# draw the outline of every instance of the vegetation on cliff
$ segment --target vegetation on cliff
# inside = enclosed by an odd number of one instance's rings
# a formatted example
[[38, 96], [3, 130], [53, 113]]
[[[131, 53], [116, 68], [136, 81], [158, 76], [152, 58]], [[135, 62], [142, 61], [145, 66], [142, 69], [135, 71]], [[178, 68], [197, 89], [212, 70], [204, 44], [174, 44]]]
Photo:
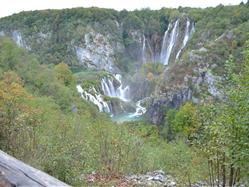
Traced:
[[[0, 20], [0, 32], [4, 31], [5, 36], [11, 36], [13, 31], [20, 32], [26, 43], [23, 47], [28, 50], [17, 47], [13, 41], [6, 37], [0, 37], [0, 149], [72, 185], [77, 186], [87, 185], [81, 175], [96, 172], [106, 176], [127, 175], [135, 173], [141, 173], [161, 169], [173, 176], [179, 185], [190, 186], [197, 182], [203, 182], [213, 186], [234, 186], [249, 179], [249, 149], [248, 145], [249, 123], [249, 46], [246, 42], [249, 29], [249, 5], [242, 4], [237, 6], [218, 6], [214, 8], [200, 9], [183, 8], [173, 9], [163, 9], [155, 11], [147, 9], [129, 12], [124, 10], [119, 12], [113, 10], [94, 8], [85, 9], [81, 8], [62, 10], [51, 10], [24, 12]], [[130, 79], [136, 90], [145, 96], [150, 95], [156, 98], [162, 93], [171, 96], [168, 91], [185, 86], [194, 87], [196, 82], [189, 82], [188, 77], [192, 78], [198, 74], [211, 73], [221, 77], [218, 87], [222, 93], [222, 97], [213, 97], [204, 86], [197, 92], [199, 101], [194, 103], [190, 101], [184, 103], [178, 108], [162, 108], [165, 118], [159, 126], [150, 124], [146, 118], [139, 121], [129, 122], [119, 125], [112, 121], [108, 114], [100, 113], [94, 105], [80, 98], [76, 90], [76, 83], [83, 82], [86, 88], [93, 86], [98, 89], [100, 78], [111, 75], [104, 71], [95, 71], [90, 68], [80, 66], [73, 50], [83, 39], [86, 33], [96, 32], [108, 37], [97, 37], [115, 48], [114, 62], [123, 73], [137, 73]], [[196, 25], [196, 30], [180, 59], [171, 64], [165, 69], [163, 65], [155, 62], [139, 65], [138, 53], [142, 48], [136, 39], [136, 35], [144, 34], [148, 41], [155, 44], [153, 50], [157, 51], [164, 33], [170, 21], [185, 16], [194, 21]], [[145, 81], [146, 89], [139, 87], [142, 83], [136, 80]], [[105, 100], [116, 100], [106, 96]]]

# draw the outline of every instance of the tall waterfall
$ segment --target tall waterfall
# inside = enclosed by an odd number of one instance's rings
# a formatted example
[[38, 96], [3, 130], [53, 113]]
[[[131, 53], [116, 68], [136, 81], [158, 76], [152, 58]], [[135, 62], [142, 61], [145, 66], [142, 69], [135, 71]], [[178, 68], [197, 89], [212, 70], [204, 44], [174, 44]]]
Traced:
[[[168, 28], [165, 33], [164, 35], [162, 47], [161, 52], [161, 61], [164, 65], [168, 65], [171, 53], [178, 35], [179, 29], [179, 20], [177, 20], [174, 24], [173, 30], [172, 28], [172, 24], [169, 24]], [[171, 29], [171, 33], [170, 31]], [[169, 37], [169, 41], [168, 39]]]
[[167, 41], [169, 33], [170, 28], [172, 27], [171, 22], [168, 26], [168, 27], [164, 34], [163, 41], [162, 45], [160, 59], [161, 57], [161, 63], [163, 63], [166, 56], [165, 50], [166, 52], [167, 50]]
[[152, 48], [148, 40], [147, 39], [147, 43], [150, 54], [150, 60], [153, 61], [154, 61], [154, 57]]
[[183, 43], [181, 47], [176, 56], [176, 59], [178, 59], [180, 55], [180, 54], [186, 45], [191, 35], [194, 31], [194, 24], [193, 22], [192, 26], [190, 22], [188, 18], [186, 25], [185, 31], [185, 35], [183, 41]]
[[[161, 57], [161, 63], [167, 66], [171, 58], [172, 59], [178, 59], [180, 56], [183, 50], [186, 46], [188, 41], [189, 41], [190, 36], [191, 36], [195, 29], [194, 27], [194, 23], [191, 24], [191, 22], [188, 18], [186, 22], [181, 21], [178, 19], [174, 22], [170, 23], [167, 29], [164, 34], [163, 41], [162, 45], [160, 59]], [[183, 32], [182, 33], [180, 28], [183, 23], [185, 27], [185, 31]]]
[[[91, 102], [97, 106], [100, 112], [106, 112], [110, 113], [111, 111], [110, 107], [108, 106], [107, 102], [104, 101], [101, 94], [98, 94], [98, 93], [94, 87], [93, 87], [88, 91], [91, 91], [91, 93], [84, 90], [81, 86], [82, 85], [77, 85], [76, 87], [79, 94], [80, 92], [81, 97], [86, 100]], [[94, 94], [91, 94], [92, 93]]]
[[142, 49], [142, 62], [145, 63], [146, 63], [146, 39], [144, 34], [143, 36]]
[[[119, 74], [115, 74], [114, 79], [115, 77], [115, 80], [110, 78], [105, 77], [101, 80], [101, 84], [102, 90], [104, 94], [105, 95], [111, 97], [116, 97], [124, 101], [128, 101], [129, 99], [129, 86], [124, 86], [122, 80], [122, 76]], [[114, 81], [116, 81], [120, 84], [119, 85], [116, 89], [114, 85], [115, 84]]]
[[145, 35], [143, 35], [142, 42], [142, 60], [143, 64], [147, 62], [148, 60], [153, 62], [153, 60], [154, 62], [156, 58], [153, 51], [150, 43], [148, 39], [146, 39]]

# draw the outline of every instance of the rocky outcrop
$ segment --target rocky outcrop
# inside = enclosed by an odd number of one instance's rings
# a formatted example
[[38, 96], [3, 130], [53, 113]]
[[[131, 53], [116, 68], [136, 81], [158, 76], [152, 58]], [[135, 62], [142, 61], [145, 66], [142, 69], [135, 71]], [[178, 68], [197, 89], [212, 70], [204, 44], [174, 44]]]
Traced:
[[31, 49], [27, 44], [25, 40], [24, 40], [20, 31], [16, 30], [12, 32], [12, 38], [18, 46], [24, 48], [28, 50], [32, 50]]
[[137, 175], [131, 175], [126, 177], [126, 181], [127, 181], [133, 185], [131, 186], [149, 186], [166, 187], [176, 187], [176, 183], [174, 179], [169, 175], [166, 175], [164, 171], [160, 170], [157, 171], [149, 172], [145, 173], [147, 174], [141, 175], [143, 174]]
[[194, 103], [199, 103], [204, 101], [208, 96], [214, 98], [222, 99], [223, 95], [224, 95], [222, 91], [219, 87], [219, 85], [222, 81], [222, 77], [213, 75], [210, 69], [206, 68], [193, 68], [193, 74], [191, 75], [186, 74], [183, 78], [181, 84], [172, 86], [164, 86], [167, 85], [167, 81], [162, 87], [158, 87], [156, 91], [149, 101], [148, 108], [149, 108], [147, 114], [151, 120], [151, 122], [158, 125], [163, 124], [167, 111], [167, 109], [172, 108], [178, 108], [187, 101], [191, 101]]
[[84, 35], [84, 43], [77, 46], [75, 46], [75, 53], [79, 62], [79, 64], [89, 68], [92, 68], [98, 70], [105, 70], [109, 72], [116, 73], [120, 71], [118, 69], [114, 64], [117, 59], [115, 57], [115, 53], [113, 48], [110, 43], [108, 38], [105, 36], [101, 34], [94, 31], [92, 31]]
[[139, 75], [135, 75], [129, 80], [130, 82], [130, 92], [131, 100], [136, 101], [137, 101], [150, 96], [153, 92], [155, 88], [155, 84], [153, 81], [150, 81], [144, 77]]
[[110, 105], [111, 111], [113, 116], [115, 116], [126, 113], [134, 113], [136, 109], [134, 104], [133, 106], [132, 103], [127, 102], [122, 100], [118, 98], [109, 98]]
[[169, 175], [165, 174], [165, 172], [161, 170], [156, 170], [158, 171], [148, 172], [145, 174], [137, 174], [124, 176], [112, 175], [102, 175], [93, 171], [91, 174], [82, 174], [81, 178], [88, 183], [88, 186], [92, 186], [92, 184], [96, 184], [99, 186], [120, 186], [132, 187], [130, 186], [137, 187], [176, 187], [176, 181]]
[[148, 105], [149, 105], [147, 113], [152, 123], [159, 125], [163, 124], [165, 116], [166, 116], [166, 110], [170, 108], [178, 108], [182, 105], [181, 104], [192, 98], [192, 93], [191, 89], [187, 88], [183, 88], [185, 89], [178, 90], [171, 92], [165, 93], [165, 95], [162, 95], [158, 97], [151, 98]]

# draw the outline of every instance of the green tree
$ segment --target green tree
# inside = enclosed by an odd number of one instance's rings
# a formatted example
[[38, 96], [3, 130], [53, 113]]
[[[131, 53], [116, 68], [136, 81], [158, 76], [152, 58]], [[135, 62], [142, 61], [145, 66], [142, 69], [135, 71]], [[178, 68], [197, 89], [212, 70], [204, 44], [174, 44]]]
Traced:
[[199, 126], [198, 119], [197, 110], [195, 106], [192, 103], [188, 102], [187, 103], [183, 105], [177, 113], [176, 112], [175, 118], [173, 122], [173, 128], [176, 133], [181, 133], [188, 137], [189, 140], [193, 134], [198, 130], [198, 124]]
[[232, 69], [234, 69], [234, 64], [231, 58], [226, 62], [226, 69], [228, 70], [227, 77], [228, 84], [226, 84], [224, 88], [226, 95], [226, 99], [217, 103], [212, 103], [203, 107], [201, 111], [200, 118], [201, 125], [203, 130], [200, 136], [200, 147], [206, 154], [208, 159], [210, 182], [211, 185], [233, 186], [238, 183], [242, 179], [247, 179], [249, 175], [248, 169], [249, 167], [248, 163], [249, 147], [248, 145], [249, 139], [248, 135], [249, 131], [248, 125], [249, 117], [249, 107], [248, 103], [249, 93], [249, 46], [247, 46], [244, 55], [245, 59], [241, 73], [236, 75]]
[[60, 64], [56, 65], [54, 69], [55, 69], [55, 74], [57, 79], [66, 86], [67, 86], [71, 85], [75, 83], [73, 75], [67, 64], [63, 63], [58, 63]]
[[171, 141], [173, 140], [175, 135], [174, 134], [173, 129], [173, 125], [175, 118], [175, 114], [176, 116], [177, 110], [175, 109], [169, 109], [167, 112], [165, 122], [163, 127], [162, 132], [163, 137], [167, 139], [167, 141]]

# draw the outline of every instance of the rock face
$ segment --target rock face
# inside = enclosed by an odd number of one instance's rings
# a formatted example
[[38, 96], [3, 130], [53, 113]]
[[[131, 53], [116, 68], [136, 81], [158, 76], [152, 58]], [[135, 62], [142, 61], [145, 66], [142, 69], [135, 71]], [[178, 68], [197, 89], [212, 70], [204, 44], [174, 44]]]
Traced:
[[1, 151], [0, 152], [0, 186], [3, 187], [25, 187], [29, 186], [40, 187], [45, 187], [56, 186], [67, 187], [68, 185], [49, 175], [26, 164], [16, 159]]
[[169, 95], [162, 95], [158, 97], [154, 98], [151, 98], [150, 102], [149, 100], [149, 105], [147, 113], [149, 116], [152, 123], [160, 125], [163, 124], [165, 116], [166, 116], [166, 109], [169, 108], [178, 108], [182, 105], [181, 104], [192, 98], [192, 91], [188, 88], [184, 88], [186, 89], [177, 90], [174, 92], [170, 92], [166, 93]]
[[116, 62], [114, 50], [110, 43], [109, 44], [108, 38], [99, 33], [97, 33], [93, 31], [92, 31], [84, 35], [84, 44], [80, 44], [79, 46], [75, 46], [75, 52], [80, 65], [84, 65], [86, 67], [95, 69], [100, 70], [106, 70], [106, 71], [114, 73], [114, 72], [118, 72], [118, 68], [114, 65], [115, 60]]
[[20, 31], [16, 30], [12, 32], [12, 38], [16, 43], [18, 46], [24, 48], [28, 50], [31, 50], [31, 48], [27, 45], [22, 36]]
[[[143, 26], [139, 26], [137, 19], [130, 19], [129, 12], [117, 12], [110, 17], [98, 10], [90, 10], [79, 9], [79, 11], [69, 10], [62, 11], [61, 16], [54, 20], [53, 13], [49, 11], [44, 15], [37, 11], [34, 17], [24, 14], [23, 18], [33, 18], [24, 22], [19, 19], [19, 15], [0, 20], [0, 36], [10, 36], [19, 46], [27, 49], [41, 57], [42, 63], [57, 63], [64, 62], [74, 66], [82, 66], [88, 69], [99, 70], [104, 70], [115, 74], [130, 73], [131, 77], [127, 85], [130, 85], [130, 92], [129, 99], [135, 102], [147, 97], [151, 98], [146, 103], [147, 113], [152, 122], [156, 124], [162, 124], [166, 113], [166, 108], [178, 108], [183, 103], [188, 100], [198, 103], [202, 100], [201, 96], [204, 92], [207, 96], [218, 97], [222, 97], [222, 94], [216, 85], [221, 80], [220, 77], [224, 71], [223, 65], [225, 61], [230, 53], [236, 56], [242, 49], [241, 42], [244, 34], [238, 33], [236, 27], [231, 30], [226, 30], [219, 32], [214, 29], [205, 29], [200, 27], [201, 20], [192, 20], [186, 12], [177, 17], [173, 16], [160, 17], [160, 19], [155, 19], [155, 25], [146, 25], [151, 20], [137, 14], [137, 18], [142, 18]], [[150, 62], [166, 64], [161, 80], [155, 83], [149, 81], [143, 78], [135, 77], [136, 73], [141, 71], [142, 64]], [[120, 102], [112, 101], [112, 107], [115, 114], [123, 108]], [[99, 19], [104, 15], [109, 19]], [[157, 24], [156, 20], [160, 20]]]
[[163, 170], [157, 170], [159, 171], [147, 172], [146, 174], [142, 175], [135, 175], [127, 176], [126, 179], [127, 182], [132, 184], [132, 186], [149, 186], [166, 187], [174, 187], [176, 186], [176, 182], [175, 181], [170, 175], [166, 175]]
[[131, 80], [130, 81], [130, 92], [131, 100], [136, 101], [137, 101], [150, 96], [153, 92], [155, 88], [155, 85], [154, 87], [153, 82], [151, 82], [143, 77], [139, 76], [133, 76]]

